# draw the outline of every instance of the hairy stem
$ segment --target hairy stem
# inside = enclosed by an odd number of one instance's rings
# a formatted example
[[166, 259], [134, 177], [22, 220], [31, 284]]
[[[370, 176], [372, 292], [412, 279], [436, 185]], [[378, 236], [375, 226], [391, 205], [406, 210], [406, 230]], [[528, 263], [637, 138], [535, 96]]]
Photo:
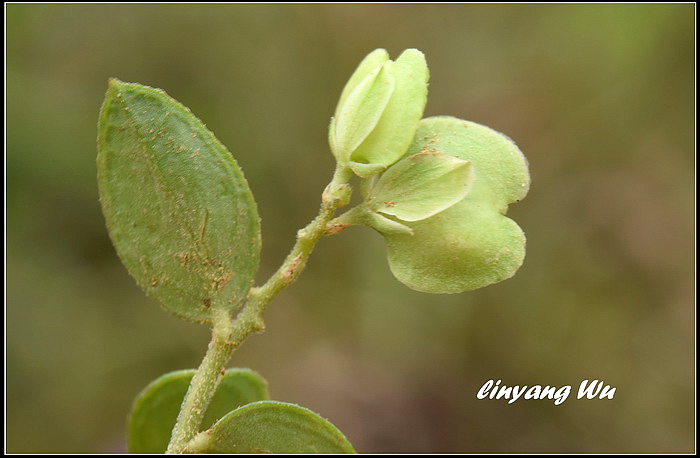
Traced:
[[186, 394], [166, 453], [183, 453], [188, 443], [198, 434], [203, 417], [220, 382], [226, 366], [236, 347], [250, 334], [265, 329], [262, 317], [265, 307], [282, 289], [294, 282], [304, 268], [313, 249], [320, 237], [327, 233], [328, 225], [335, 213], [336, 209], [346, 204], [349, 199], [349, 187], [347, 183], [351, 176], [351, 171], [345, 167], [338, 166], [331, 181], [324, 191], [319, 214], [305, 227], [298, 231], [295, 245], [281, 266], [268, 280], [264, 285], [250, 290], [245, 304], [232, 323], [228, 311], [222, 311], [214, 316], [212, 331], [212, 339], [203, 360], [193, 378]]
[[212, 331], [212, 339], [209, 344], [207, 351], [197, 371], [193, 377], [184, 400], [166, 453], [180, 453], [184, 447], [197, 433], [207, 408], [220, 381], [226, 364], [236, 347], [230, 338], [232, 333], [230, 318], [227, 312], [223, 311], [215, 316]]
[[328, 224], [332, 219], [337, 208], [347, 203], [342, 195], [345, 191], [351, 172], [344, 168], [338, 167], [333, 179], [324, 192], [321, 206], [318, 216], [305, 227], [298, 231], [296, 244], [280, 267], [263, 286], [251, 289], [248, 295], [248, 305], [262, 311], [263, 307], [284, 288], [294, 282], [303, 269], [315, 245], [320, 237], [326, 233]]

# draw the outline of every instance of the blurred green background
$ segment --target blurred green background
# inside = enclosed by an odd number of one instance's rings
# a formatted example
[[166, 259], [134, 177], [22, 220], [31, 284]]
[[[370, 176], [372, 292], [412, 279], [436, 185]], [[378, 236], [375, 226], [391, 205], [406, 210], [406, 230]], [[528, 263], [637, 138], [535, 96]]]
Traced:
[[[327, 125], [343, 85], [362, 57], [374, 48], [386, 47], [394, 58], [406, 47], [417, 47], [426, 54], [432, 75], [426, 115], [451, 115], [485, 124], [512, 137], [529, 158], [533, 183], [529, 197], [509, 210], [528, 236], [528, 255], [516, 277], [483, 290], [455, 295], [428, 295], [410, 290], [391, 277], [381, 236], [366, 228], [354, 228], [321, 241], [299, 281], [282, 293], [266, 312], [267, 332], [251, 337], [234, 356], [231, 365], [254, 368], [267, 378], [274, 399], [299, 403], [332, 420], [361, 452], [690, 452], [694, 446], [694, 102], [694, 5], [68, 5], [12, 4], [6, 6], [7, 168], [6, 448], [8, 452], [124, 452], [125, 419], [132, 399], [147, 383], [164, 372], [197, 366], [208, 342], [208, 329], [170, 317], [140, 291], [118, 260], [107, 235], [96, 195], [96, 119], [110, 76], [161, 88], [193, 110], [235, 155], [257, 199], [263, 227], [263, 258], [259, 282], [275, 270], [292, 245], [295, 232], [316, 214], [321, 191], [330, 178], [334, 161], [326, 145]], [[578, 385], [582, 379], [600, 379], [618, 388], [614, 400], [568, 400], [558, 407], [550, 400], [477, 400], [475, 394], [487, 379], [502, 379], [505, 385]]]

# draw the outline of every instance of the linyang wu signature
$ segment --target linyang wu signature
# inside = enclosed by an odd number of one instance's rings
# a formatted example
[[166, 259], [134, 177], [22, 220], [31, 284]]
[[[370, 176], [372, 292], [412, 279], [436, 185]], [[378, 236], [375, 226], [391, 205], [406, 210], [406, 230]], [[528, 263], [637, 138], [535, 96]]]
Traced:
[[[566, 385], [559, 387], [547, 385], [545, 386], [540, 385], [522, 386], [518, 385], [510, 386], [501, 383], [501, 379], [496, 381], [492, 379], [484, 383], [478, 391], [476, 397], [481, 400], [485, 399], [498, 400], [506, 400], [509, 405], [520, 399], [533, 400], [553, 400], [555, 405], [560, 405], [567, 400], [572, 390], [572, 385]], [[606, 399], [613, 400], [616, 391], [616, 388], [606, 384], [601, 380], [582, 380], [578, 386], [577, 395], [577, 399]]]

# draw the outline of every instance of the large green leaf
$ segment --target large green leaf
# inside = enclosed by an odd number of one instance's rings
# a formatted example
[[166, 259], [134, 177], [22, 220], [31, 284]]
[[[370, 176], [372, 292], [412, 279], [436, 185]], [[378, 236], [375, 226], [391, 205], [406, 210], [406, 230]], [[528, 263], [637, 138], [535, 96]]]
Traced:
[[422, 120], [407, 155], [423, 152], [436, 152], [460, 158], [471, 162], [475, 173], [474, 185], [464, 199], [443, 211], [423, 220], [404, 224], [413, 230], [413, 235], [398, 233], [385, 233], [391, 270], [398, 279], [413, 289], [434, 293], [453, 293], [476, 289], [511, 277], [522, 264], [525, 253], [525, 238], [523, 232], [514, 221], [505, 216], [508, 204], [519, 201], [527, 194], [530, 182], [526, 159], [515, 144], [507, 137], [485, 126], [451, 117], [435, 117]]
[[98, 143], [98, 180], [101, 202], [110, 236], [118, 254], [130, 273], [147, 293], [160, 301], [164, 308], [182, 317], [199, 322], [210, 322], [214, 309], [234, 309], [245, 297], [257, 272], [261, 245], [259, 219], [255, 202], [242, 172], [229, 152], [189, 110], [160, 90], [136, 84], [129, 84], [112, 79], [100, 115]]
[[[172, 430], [175, 424], [185, 395], [195, 371], [195, 369], [172, 372], [161, 376], [146, 387], [135, 399], [128, 421], [127, 430], [128, 449], [130, 453], [164, 453], [170, 440]], [[204, 417], [202, 428], [207, 428], [232, 410], [249, 403], [269, 398], [266, 381], [254, 371], [247, 369], [229, 369], [225, 373]]]
[[292, 404], [273, 401], [260, 401], [236, 409], [217, 422], [213, 427], [195, 437], [188, 451], [199, 453], [276, 453], [280, 454], [323, 453], [355, 453], [354, 449], [342, 433], [332, 424], [308, 409]]

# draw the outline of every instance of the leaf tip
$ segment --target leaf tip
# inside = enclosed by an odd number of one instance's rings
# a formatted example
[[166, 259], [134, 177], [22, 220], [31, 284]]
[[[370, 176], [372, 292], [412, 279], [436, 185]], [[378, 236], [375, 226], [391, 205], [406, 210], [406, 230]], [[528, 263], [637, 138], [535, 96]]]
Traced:
[[130, 83], [126, 83], [114, 77], [110, 77], [108, 80], [108, 92], [114, 92], [118, 91]]

